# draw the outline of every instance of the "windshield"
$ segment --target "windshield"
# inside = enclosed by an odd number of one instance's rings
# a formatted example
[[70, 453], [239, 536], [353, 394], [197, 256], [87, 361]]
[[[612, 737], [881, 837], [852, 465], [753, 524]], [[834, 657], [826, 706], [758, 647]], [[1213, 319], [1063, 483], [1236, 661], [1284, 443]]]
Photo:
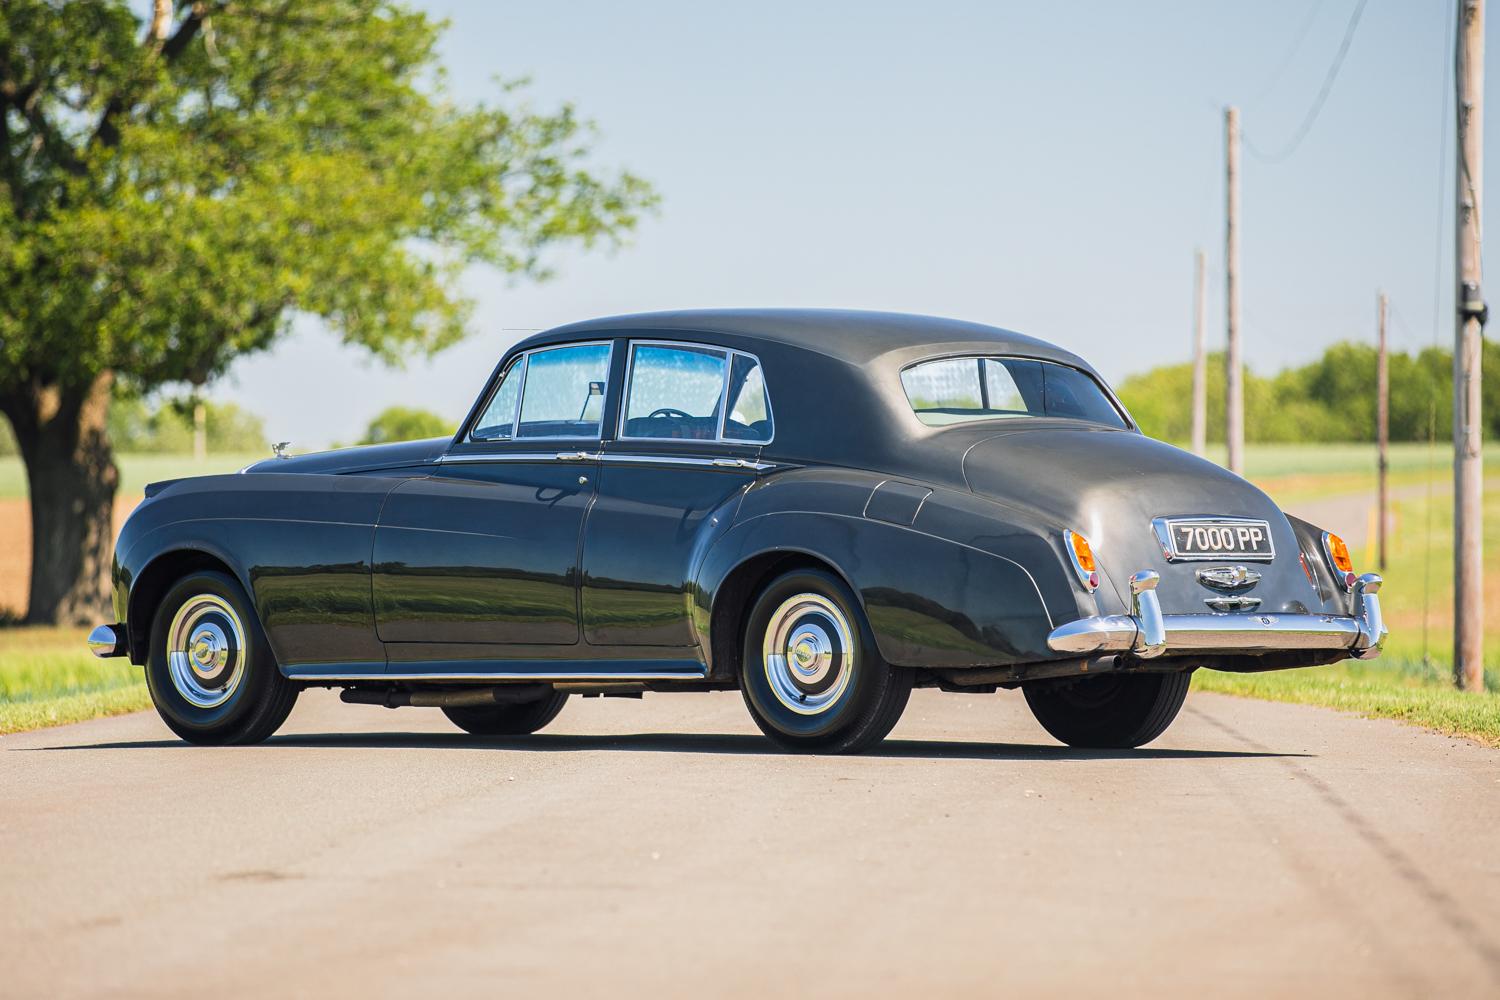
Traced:
[[1082, 371], [1062, 364], [1028, 359], [993, 357], [962, 357], [921, 362], [902, 371], [901, 380], [909, 402], [918, 419], [932, 427], [970, 421], [1024, 417], [1047, 417], [1083, 420], [1124, 430], [1129, 424], [1096, 380]]

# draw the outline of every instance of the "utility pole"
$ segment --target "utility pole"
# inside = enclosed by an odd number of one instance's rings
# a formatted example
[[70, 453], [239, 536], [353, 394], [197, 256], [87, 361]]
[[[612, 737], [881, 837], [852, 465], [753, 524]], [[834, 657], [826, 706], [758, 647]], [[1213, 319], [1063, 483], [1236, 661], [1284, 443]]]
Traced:
[[1481, 409], [1481, 355], [1483, 326], [1488, 314], [1482, 298], [1481, 244], [1484, 32], [1484, 0], [1459, 0], [1455, 63], [1457, 139], [1456, 173], [1456, 335], [1454, 355], [1454, 408], [1453, 417], [1455, 510], [1454, 674], [1456, 684], [1465, 691], [1483, 691], [1483, 581]]
[[1191, 445], [1193, 453], [1202, 457], [1206, 449], [1206, 336], [1205, 255], [1202, 248], [1195, 250], [1194, 318], [1193, 339], [1194, 348], [1192, 378]]
[[193, 451], [195, 460], [200, 462], [207, 458], [206, 432], [206, 410], [204, 401], [201, 396], [195, 395], [193, 401]]
[[1382, 290], [1378, 295], [1377, 405], [1377, 462], [1378, 478], [1377, 501], [1377, 566], [1382, 572], [1386, 569], [1387, 553], [1389, 408], [1389, 380], [1387, 334], [1388, 297]]
[[1240, 134], [1238, 108], [1232, 106], [1225, 108], [1226, 177], [1226, 236], [1225, 253], [1227, 349], [1226, 356], [1226, 424], [1227, 462], [1229, 470], [1236, 475], [1243, 475], [1244, 427], [1242, 369], [1240, 338], [1239, 263], [1239, 180]]

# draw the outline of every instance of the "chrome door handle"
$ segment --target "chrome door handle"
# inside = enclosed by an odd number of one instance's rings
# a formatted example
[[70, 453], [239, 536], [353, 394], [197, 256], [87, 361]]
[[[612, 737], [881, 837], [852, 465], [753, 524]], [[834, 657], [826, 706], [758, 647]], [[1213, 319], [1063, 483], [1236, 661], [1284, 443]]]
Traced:
[[741, 458], [721, 458], [712, 460], [715, 466], [730, 468], [739, 468], [760, 471], [773, 467], [769, 464]]
[[593, 457], [589, 453], [582, 451], [574, 452], [558, 452], [555, 456], [557, 460], [568, 461], [586, 461]]

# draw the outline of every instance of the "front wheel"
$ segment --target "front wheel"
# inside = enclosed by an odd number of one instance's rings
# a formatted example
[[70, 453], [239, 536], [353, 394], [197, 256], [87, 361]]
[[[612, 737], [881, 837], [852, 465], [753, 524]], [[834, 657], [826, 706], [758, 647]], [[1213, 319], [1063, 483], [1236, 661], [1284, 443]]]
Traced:
[[1177, 716], [1189, 689], [1191, 670], [1170, 673], [1110, 674], [1088, 677], [1035, 681], [1022, 686], [1026, 700], [1036, 720], [1055, 738], [1072, 747], [1122, 749], [1139, 747], [1159, 737]]
[[750, 713], [761, 730], [776, 743], [793, 750], [839, 753], [859, 752], [878, 744], [894, 727], [908, 702], [913, 680], [911, 671], [886, 664], [880, 656], [868, 624], [853, 593], [840, 579], [825, 571], [807, 569], [788, 572], [763, 589], [750, 614], [742, 651], [741, 689]]
[[198, 571], [181, 578], [168, 590], [153, 619], [145, 674], [151, 697], [164, 723], [183, 740], [204, 745], [253, 744], [268, 739], [287, 718], [298, 696], [298, 686], [281, 674], [248, 596], [236, 580], [220, 571]]

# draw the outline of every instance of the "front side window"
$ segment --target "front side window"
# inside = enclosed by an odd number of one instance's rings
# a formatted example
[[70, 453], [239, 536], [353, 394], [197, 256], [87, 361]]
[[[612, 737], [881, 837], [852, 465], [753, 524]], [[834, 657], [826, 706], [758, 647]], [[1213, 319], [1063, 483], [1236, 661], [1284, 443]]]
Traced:
[[1126, 430], [1127, 421], [1094, 378], [1077, 369], [1057, 363], [1015, 358], [970, 357], [941, 359], [917, 364], [901, 372], [902, 384], [910, 404], [918, 419], [932, 427], [969, 421], [1029, 417], [1077, 419]]
[[526, 360], [524, 355], [512, 362], [503, 375], [500, 383], [470, 435], [470, 439], [476, 441], [492, 441], [509, 439], [513, 436]]
[[528, 355], [516, 434], [516, 438], [598, 438], [610, 363], [611, 344], [589, 344], [539, 350]]

